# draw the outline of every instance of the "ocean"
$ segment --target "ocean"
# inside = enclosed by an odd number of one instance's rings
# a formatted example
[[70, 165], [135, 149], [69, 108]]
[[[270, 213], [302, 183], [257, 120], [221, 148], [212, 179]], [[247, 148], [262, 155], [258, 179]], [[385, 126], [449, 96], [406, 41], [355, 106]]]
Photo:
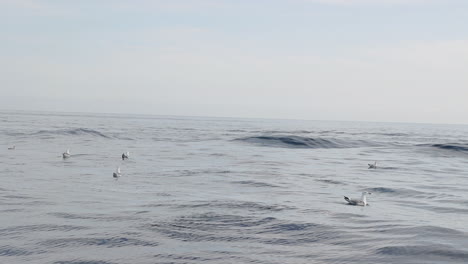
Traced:
[[[102, 114], [54, 113], [1, 111], [0, 120], [0, 263], [110, 264], [123, 263], [257, 263], [287, 264], [315, 263], [468, 263], [468, 126], [420, 124], [221, 118]], [[371, 192], [366, 207], [347, 205], [344, 196], [359, 198], [363, 191]], [[118, 166], [123, 176], [115, 180], [112, 176]], [[63, 159], [61, 154], [70, 148], [71, 158]], [[121, 154], [130, 151], [129, 160], [121, 160]], [[369, 169], [367, 164], [375, 161], [378, 169]]]

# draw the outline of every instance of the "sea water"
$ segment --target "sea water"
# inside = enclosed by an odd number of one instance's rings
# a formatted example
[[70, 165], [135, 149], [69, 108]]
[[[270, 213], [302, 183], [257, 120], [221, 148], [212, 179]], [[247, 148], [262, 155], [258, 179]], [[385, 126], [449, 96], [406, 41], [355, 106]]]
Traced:
[[[112, 264], [117, 263], [424, 263], [468, 263], [468, 126], [448, 125], [281, 120], [66, 113], [25, 112], [2, 111], [0, 115], [0, 263]], [[371, 192], [367, 207], [346, 205], [343, 195], [358, 199], [363, 191]], [[121, 168], [122, 176], [116, 180], [112, 176], [117, 167]], [[130, 152], [129, 160], [121, 160], [121, 153]], [[378, 169], [369, 169], [367, 164], [375, 161]], [[62, 155], [69, 148], [71, 158], [63, 159]]]

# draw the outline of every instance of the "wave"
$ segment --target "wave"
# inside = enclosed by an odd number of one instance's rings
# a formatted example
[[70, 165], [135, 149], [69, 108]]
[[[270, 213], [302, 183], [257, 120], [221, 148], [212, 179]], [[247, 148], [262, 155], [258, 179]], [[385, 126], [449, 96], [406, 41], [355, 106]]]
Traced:
[[114, 237], [84, 238], [79, 237], [75, 238], [67, 238], [49, 239], [40, 243], [41, 245], [54, 248], [69, 248], [67, 247], [75, 248], [79, 246], [103, 246], [108, 248], [119, 247], [131, 246], [148, 247], [153, 247], [158, 246], [158, 243], [146, 241], [138, 239], [129, 238], [123, 237]]
[[0, 248], [0, 256], [25, 256], [34, 254], [35, 253], [27, 250], [26, 250], [9, 246], [3, 246], [1, 247]]
[[405, 136], [409, 136], [409, 134], [407, 133], [399, 133], [395, 132], [397, 133], [367, 133], [370, 134], [379, 135], [388, 136], [401, 137]]
[[383, 187], [375, 187], [377, 188], [373, 188], [365, 189], [370, 192], [381, 193], [394, 193], [399, 192], [395, 189]]
[[114, 264], [113, 262], [109, 262], [97, 260], [98, 261], [81, 260], [73, 260], [69, 261], [58, 261], [53, 263], [56, 264]]
[[105, 138], [110, 138], [110, 137], [98, 131], [92, 129], [80, 128], [76, 128], [74, 129], [70, 129], [50, 130], [41, 130], [32, 134], [33, 135], [71, 135], [76, 136], [87, 135]]
[[[203, 213], [201, 214], [181, 216], [168, 222], [161, 221], [151, 225], [151, 230], [169, 238], [189, 242], [215, 241], [232, 242], [237, 242], [247, 240], [255, 240], [255, 236], [251, 233], [255, 228], [276, 220], [276, 218], [270, 217], [262, 218], [234, 215], [228, 215], [212, 213]], [[249, 231], [249, 233], [244, 233]]]
[[468, 144], [452, 143], [447, 143], [443, 144], [421, 144], [417, 146], [419, 146], [436, 148], [438, 149], [452, 151], [459, 152], [463, 152], [468, 153]]
[[270, 187], [274, 188], [279, 187], [279, 186], [267, 183], [254, 181], [233, 181], [233, 183], [235, 183], [249, 186], [254, 187]]
[[79, 230], [84, 230], [89, 228], [81, 226], [65, 225], [57, 225], [47, 224], [43, 224], [41, 225], [32, 225], [20, 226], [16, 226], [5, 228], [0, 229], [0, 235], [3, 236], [22, 235], [34, 232], [52, 232], [56, 231], [63, 232], [67, 232]]
[[442, 258], [446, 258], [452, 260], [456, 259], [459, 260], [464, 260], [468, 259], [468, 251], [462, 251], [453, 249], [440, 245], [441, 246], [436, 245], [432, 246], [393, 246], [383, 247], [377, 250], [377, 253], [380, 254], [396, 256], [416, 256], [424, 258], [438, 257]]
[[465, 234], [463, 232], [453, 229], [444, 227], [434, 226], [416, 226], [414, 227], [406, 227], [392, 228], [388, 230], [391, 234], [398, 235], [414, 235], [422, 237], [442, 237], [446, 236], [447, 237], [451, 237], [460, 236], [466, 238]]
[[47, 130], [40, 130], [36, 132], [31, 133], [15, 132], [6, 132], [5, 134], [9, 136], [17, 137], [32, 136], [39, 136], [43, 138], [52, 138], [55, 136], [90, 136], [106, 138], [111, 138], [111, 137], [100, 132], [96, 130], [84, 128], [74, 128], [73, 129], [69, 129]]
[[407, 188], [396, 188], [380, 187], [376, 187], [374, 188], [370, 188], [364, 189], [367, 191], [373, 193], [377, 193], [394, 196], [413, 198], [433, 198], [437, 196], [437, 194], [433, 193], [418, 191], [413, 189]]
[[421, 203], [414, 203], [414, 202], [411, 204], [405, 204], [405, 206], [411, 207], [413, 208], [422, 209], [437, 213], [438, 214], [453, 214], [464, 215], [468, 215], [468, 209], [464, 208], [460, 208], [443, 206], [432, 206], [427, 204]]
[[251, 211], [280, 211], [290, 209], [292, 208], [288, 206], [282, 206], [274, 204], [265, 204], [253, 202], [231, 201], [215, 201], [217, 202], [209, 201], [202, 201], [200, 202], [193, 202], [189, 204], [185, 204], [176, 206], [178, 208], [208, 208], [213, 209], [211, 208], [228, 209], [230, 210], [235, 209], [241, 209]]
[[338, 185], [346, 185], [346, 183], [339, 181], [332, 180], [328, 179], [316, 179], [316, 181], [325, 183], [329, 184]]
[[366, 145], [366, 142], [358, 141], [353, 142], [335, 139], [314, 138], [297, 136], [253, 136], [236, 139], [237, 140], [257, 144], [264, 146], [273, 147], [296, 148], [310, 148], [314, 149], [321, 148], [349, 148], [362, 146]]
[[231, 215], [212, 213], [208, 213], [182, 216], [169, 222], [160, 222], [151, 225], [151, 230], [170, 238], [184, 241], [199, 242], [207, 241], [216, 242], [257, 242], [266, 245], [291, 245], [289, 246], [311, 244], [319, 242], [324, 243], [350, 238], [348, 234], [341, 230], [337, 230], [330, 226], [319, 224], [280, 220], [273, 217], [249, 217], [237, 215]]

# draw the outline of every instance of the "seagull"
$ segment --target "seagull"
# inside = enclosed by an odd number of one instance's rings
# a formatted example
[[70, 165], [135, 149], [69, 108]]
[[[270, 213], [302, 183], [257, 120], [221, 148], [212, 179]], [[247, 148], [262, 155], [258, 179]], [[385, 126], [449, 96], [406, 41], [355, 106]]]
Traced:
[[121, 157], [122, 157], [122, 160], [128, 159], [129, 157], [129, 152], [125, 152], [127, 153], [123, 153]]
[[63, 159], [69, 158], [71, 156], [70, 151], [68, 148], [67, 151], [62, 154]]
[[369, 205], [367, 202], [366, 197], [367, 193], [369, 195], [371, 195], [371, 193], [366, 191], [364, 192], [362, 192], [362, 194], [361, 199], [351, 199], [346, 196], [344, 196], [344, 198], [348, 203], [350, 205], [364, 206]]
[[376, 163], [376, 162], [375, 160], [374, 164], [368, 164], [369, 168], [367, 169], [376, 169], [377, 168]]
[[8, 147], [8, 150], [15, 150], [16, 146], [14, 144], [12, 147]]
[[113, 178], [117, 178], [116, 179], [122, 175], [121, 172], [120, 167], [117, 167], [116, 172], [113, 173]]

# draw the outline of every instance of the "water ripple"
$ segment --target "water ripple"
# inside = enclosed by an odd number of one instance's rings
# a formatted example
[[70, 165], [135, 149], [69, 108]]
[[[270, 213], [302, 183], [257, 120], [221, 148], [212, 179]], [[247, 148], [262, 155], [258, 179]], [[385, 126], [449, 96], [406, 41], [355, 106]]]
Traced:
[[102, 246], [110, 248], [114, 247], [137, 246], [142, 246], [153, 247], [158, 246], [158, 243], [145, 241], [139, 239], [135, 239], [123, 237], [112, 237], [108, 238], [73, 238], [51, 239], [38, 243], [42, 246], [45, 246], [55, 248], [61, 248], [81, 246]]

